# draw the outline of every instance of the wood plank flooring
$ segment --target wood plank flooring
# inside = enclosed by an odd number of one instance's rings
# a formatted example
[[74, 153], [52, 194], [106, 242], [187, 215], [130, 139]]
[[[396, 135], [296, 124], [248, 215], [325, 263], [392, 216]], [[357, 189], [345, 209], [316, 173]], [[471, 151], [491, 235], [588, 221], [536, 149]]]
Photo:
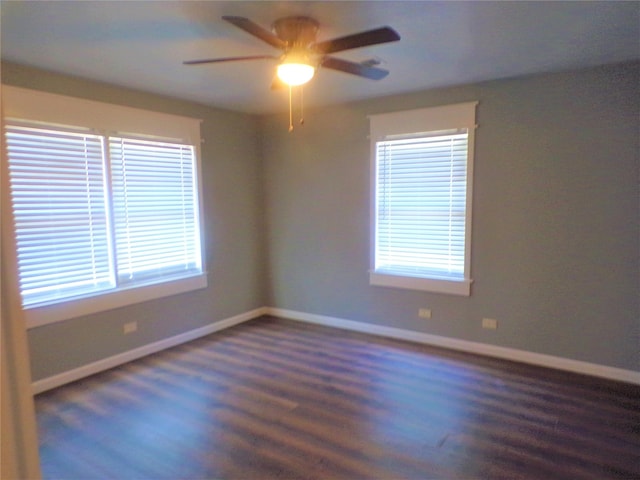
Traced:
[[270, 317], [264, 317], [36, 396], [43, 476], [47, 479], [429, 479], [640, 479], [640, 387], [582, 376]]

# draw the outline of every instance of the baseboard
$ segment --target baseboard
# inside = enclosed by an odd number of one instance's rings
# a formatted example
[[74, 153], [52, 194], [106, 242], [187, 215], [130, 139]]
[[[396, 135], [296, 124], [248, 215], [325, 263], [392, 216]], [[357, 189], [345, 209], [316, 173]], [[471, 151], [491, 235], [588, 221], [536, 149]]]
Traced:
[[32, 383], [32, 389], [34, 394], [40, 393], [120, 365], [166, 349], [210, 334], [256, 318], [267, 313], [267, 308], [261, 307], [199, 328], [124, 352], [59, 374], [36, 381]]
[[34, 395], [163, 350], [210, 334], [267, 314], [280, 317], [337, 328], [425, 344], [455, 350], [478, 354], [540, 366], [640, 385], [640, 372], [623, 369], [504, 347], [434, 335], [408, 330], [327, 316], [269, 307], [261, 307], [193, 330], [127, 351], [32, 383], [32, 388]]
[[424, 333], [327, 316], [313, 314], [278, 308], [267, 308], [266, 313], [270, 315], [343, 329], [409, 341], [471, 353], [478, 354], [545, 367], [640, 385], [640, 372], [612, 367], [554, 356], [475, 342], [433, 335]]

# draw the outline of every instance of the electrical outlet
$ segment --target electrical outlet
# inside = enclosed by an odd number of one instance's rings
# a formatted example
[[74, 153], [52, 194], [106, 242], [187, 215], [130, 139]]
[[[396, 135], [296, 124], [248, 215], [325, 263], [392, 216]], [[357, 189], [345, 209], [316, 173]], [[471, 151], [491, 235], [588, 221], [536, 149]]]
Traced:
[[425, 318], [430, 319], [432, 314], [431, 309], [425, 308], [420, 308], [418, 312], [418, 316], [421, 318]]
[[137, 331], [137, 323], [138, 322], [134, 321], [133, 322], [125, 323], [123, 326], [123, 334], [128, 334]]
[[498, 325], [498, 321], [496, 319], [488, 318], [483, 318], [482, 321], [482, 328], [487, 329], [497, 329]]

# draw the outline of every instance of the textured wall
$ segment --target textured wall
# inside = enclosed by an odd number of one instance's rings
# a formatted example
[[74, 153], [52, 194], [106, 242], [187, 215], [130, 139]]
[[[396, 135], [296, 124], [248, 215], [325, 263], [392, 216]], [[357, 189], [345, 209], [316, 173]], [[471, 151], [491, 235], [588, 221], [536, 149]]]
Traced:
[[[378, 99], [306, 112], [306, 125], [289, 135], [286, 116], [272, 116], [263, 118], [263, 144], [269, 268], [269, 305], [281, 308], [367, 322], [640, 371], [640, 234], [639, 230], [640, 112], [640, 64], [634, 63], [580, 71], [491, 82]], [[473, 208], [472, 271], [472, 297], [462, 297], [369, 286], [369, 151], [367, 115], [478, 99]], [[495, 332], [481, 329], [481, 317], [497, 318], [500, 326]], [[429, 320], [417, 318], [418, 307], [431, 307], [434, 316]]]
[[[37, 380], [58, 373], [251, 310], [264, 305], [263, 242], [262, 184], [259, 145], [259, 123], [255, 117], [211, 108], [195, 104], [54, 74], [10, 64], [2, 64], [2, 83], [56, 93], [202, 119], [202, 169], [206, 258], [209, 288], [31, 329], [29, 335], [33, 379]], [[138, 320], [138, 332], [123, 337], [122, 324], [132, 320]]]

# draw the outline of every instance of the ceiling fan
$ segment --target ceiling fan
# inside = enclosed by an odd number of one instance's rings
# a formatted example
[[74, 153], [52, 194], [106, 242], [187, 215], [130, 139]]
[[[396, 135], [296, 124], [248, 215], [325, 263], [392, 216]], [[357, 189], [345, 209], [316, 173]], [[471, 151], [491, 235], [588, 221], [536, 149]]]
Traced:
[[316, 42], [316, 36], [320, 25], [315, 19], [305, 16], [295, 16], [280, 18], [272, 24], [273, 33], [246, 18], [237, 16], [223, 16], [222, 19], [282, 51], [282, 55], [260, 55], [216, 58], [184, 61], [184, 65], [192, 65], [262, 59], [279, 61], [277, 74], [271, 88], [277, 88], [284, 85], [293, 86], [301, 85], [312, 79], [318, 66], [378, 81], [388, 75], [388, 71], [374, 66], [378, 62], [372, 61], [357, 63], [337, 58], [329, 55], [341, 51], [400, 40], [398, 33], [391, 28], [386, 26], [349, 35], [331, 40]]

